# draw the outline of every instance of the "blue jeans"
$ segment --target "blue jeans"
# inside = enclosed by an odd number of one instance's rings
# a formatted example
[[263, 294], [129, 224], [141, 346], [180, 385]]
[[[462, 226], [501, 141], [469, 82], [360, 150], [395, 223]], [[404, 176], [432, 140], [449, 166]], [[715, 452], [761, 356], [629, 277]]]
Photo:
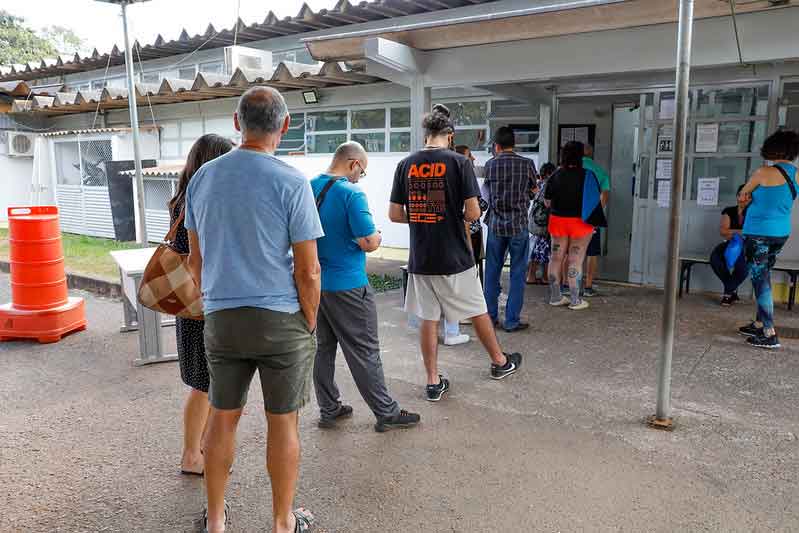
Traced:
[[762, 323], [765, 329], [772, 329], [774, 324], [773, 316], [774, 312], [770, 278], [771, 270], [776, 262], [776, 258], [787, 241], [787, 237], [775, 237], [745, 236], [745, 254], [756, 299], [757, 308], [756, 321]]
[[496, 322], [498, 315], [498, 298], [501, 290], [500, 279], [506, 254], [510, 252], [511, 265], [510, 270], [510, 286], [506, 308], [504, 326], [509, 329], [516, 327], [520, 321], [520, 314], [524, 301], [524, 295], [529, 252], [529, 235], [526, 231], [518, 235], [511, 237], [498, 236], [489, 231], [486, 248], [485, 286], [484, 290], [488, 311], [492, 321]]

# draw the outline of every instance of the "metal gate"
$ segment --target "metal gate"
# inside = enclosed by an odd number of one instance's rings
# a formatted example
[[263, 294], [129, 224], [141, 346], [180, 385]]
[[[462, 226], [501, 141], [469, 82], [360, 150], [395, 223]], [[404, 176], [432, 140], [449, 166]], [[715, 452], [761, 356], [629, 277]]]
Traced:
[[65, 232], [107, 238], [116, 238], [108, 190], [108, 182], [105, 163], [113, 159], [111, 137], [85, 137], [77, 135], [51, 141], [56, 183], [56, 200], [60, 213], [61, 230]]

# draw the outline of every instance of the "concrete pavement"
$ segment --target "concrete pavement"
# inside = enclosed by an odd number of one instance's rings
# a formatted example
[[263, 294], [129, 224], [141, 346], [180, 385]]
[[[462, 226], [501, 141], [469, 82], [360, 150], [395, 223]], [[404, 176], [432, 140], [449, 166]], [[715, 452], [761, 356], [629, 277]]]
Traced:
[[[694, 294], [681, 302], [674, 366], [674, 404], [678, 427], [672, 434], [647, 429], [642, 422], [653, 410], [661, 292], [602, 286], [604, 296], [592, 300], [590, 310], [577, 312], [547, 307], [543, 288], [531, 286], [525, 311], [534, 325], [528, 332], [499, 335], [506, 349], [525, 353], [523, 370], [502, 383], [488, 380], [488, 361], [477, 343], [441, 350], [441, 368], [452, 381], [452, 392], [441, 404], [428, 404], [422, 397], [423, 371], [414, 333], [407, 330], [398, 291], [378, 296], [384, 364], [390, 389], [405, 408], [421, 412], [424, 422], [418, 429], [377, 435], [372, 429], [373, 420], [343, 365], [337, 375], [346, 400], [355, 405], [355, 416], [335, 431], [318, 430], [314, 402], [302, 412], [303, 460], [297, 502], [315, 511], [321, 532], [388, 532], [799, 531], [799, 455], [797, 447], [799, 388], [798, 341], [787, 341], [783, 352], [762, 352], [746, 347], [734, 331], [752, 312], [747, 304], [721, 310], [712, 299]], [[175, 362], [140, 368], [130, 366], [138, 349], [136, 335], [117, 332], [122, 316], [120, 302], [88, 296], [89, 329], [53, 345], [0, 343], [0, 531], [150, 531], [155, 532], [196, 531], [204, 497], [201, 481], [177, 475], [181, 441], [180, 412], [184, 391]], [[268, 532], [270, 525], [270, 491], [264, 468], [264, 418], [256, 382], [240, 428], [237, 457], [228, 496], [233, 509], [231, 532]], [[778, 325], [798, 325], [795, 316], [779, 308]], [[8, 277], [0, 274], [0, 302], [8, 299]], [[174, 334], [167, 329], [166, 344], [172, 346]]]

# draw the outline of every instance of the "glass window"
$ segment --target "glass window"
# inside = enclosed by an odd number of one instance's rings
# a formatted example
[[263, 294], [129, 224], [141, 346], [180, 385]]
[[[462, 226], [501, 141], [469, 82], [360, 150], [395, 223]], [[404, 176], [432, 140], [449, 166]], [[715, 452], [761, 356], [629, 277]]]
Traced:
[[309, 113], [307, 116], [306, 127], [309, 132], [324, 131], [347, 131], [347, 110], [342, 111], [331, 111], [319, 113]]
[[753, 170], [763, 164], [761, 160], [747, 157], [737, 158], [698, 158], [694, 159], [691, 199], [695, 199], [697, 194], [697, 182], [699, 178], [719, 178], [719, 206], [735, 204], [735, 200], [737, 188], [744, 183]]
[[81, 183], [81, 178], [79, 156], [79, 148], [77, 142], [60, 142], [54, 144], [57, 178], [58, 185], [70, 185], [79, 186]]
[[390, 126], [393, 128], [410, 127], [410, 107], [396, 107], [390, 109]]
[[218, 74], [222, 74], [224, 70], [224, 63], [220, 61], [213, 62], [203, 63], [199, 65], [199, 72], [206, 73]]
[[456, 126], [483, 125], [487, 123], [488, 105], [484, 100], [480, 102], [471, 102], [446, 104], [450, 111]]
[[515, 143], [516, 151], [525, 153], [538, 152], [539, 142], [539, 132], [537, 127], [526, 129], [518, 129], [514, 131]]
[[339, 145], [347, 141], [347, 133], [337, 133], [335, 134], [325, 134], [307, 135], [306, 148], [307, 153], [333, 153]]
[[767, 113], [768, 103], [768, 85], [758, 87], [742, 87], [730, 89], [701, 89], [697, 90], [698, 106], [696, 116], [703, 118], [716, 118], [739, 115], [748, 116], [763, 116]]
[[161, 137], [166, 138], [176, 138], [180, 137], [178, 124], [174, 122], [167, 122], [161, 124]]
[[454, 140], [456, 145], [464, 145], [469, 146], [472, 151], [480, 151], [485, 149], [487, 136], [485, 129], [463, 130], [456, 129]]
[[166, 159], [175, 159], [179, 158], [181, 154], [180, 145], [180, 141], [176, 140], [161, 140], [161, 158]]
[[126, 77], [116, 77], [114, 78], [109, 78], [107, 81], [107, 86], [114, 88], [127, 88], [127, 81]]
[[305, 144], [305, 121], [303, 113], [291, 116], [289, 129], [286, 134], [282, 137], [281, 142], [277, 150], [278, 154], [287, 154], [290, 152], [302, 152]]
[[182, 67], [178, 69], [178, 78], [180, 79], [193, 80], [196, 75], [196, 65], [190, 65], [192, 66]]
[[392, 132], [390, 135], [390, 152], [410, 152], [411, 136], [410, 132]]
[[385, 132], [375, 132], [373, 133], [352, 133], [351, 140], [359, 143], [364, 147], [367, 152], [385, 152]]
[[103, 89], [106, 85], [106, 81], [104, 80], [96, 80], [91, 82], [91, 89], [95, 91], [98, 91]]
[[220, 135], [224, 137], [232, 139], [236, 133], [232, 117], [230, 116], [225, 116], [221, 117], [205, 118], [205, 133], [212, 133]]
[[181, 122], [181, 136], [184, 140], [188, 139], [193, 141], [202, 136], [203, 132], [203, 125], [201, 120], [185, 120]]
[[385, 123], [386, 113], [385, 109], [374, 109], [370, 110], [355, 110], [351, 111], [351, 128], [354, 130], [369, 129], [385, 129]]
[[156, 84], [160, 82], [160, 74], [157, 72], [152, 72], [148, 73], [141, 74], [141, 79], [143, 83], [147, 83]]

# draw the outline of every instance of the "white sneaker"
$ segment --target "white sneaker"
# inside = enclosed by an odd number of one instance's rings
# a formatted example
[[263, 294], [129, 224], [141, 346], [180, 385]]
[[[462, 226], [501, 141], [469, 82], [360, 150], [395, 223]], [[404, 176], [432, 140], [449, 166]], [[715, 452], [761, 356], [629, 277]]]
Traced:
[[566, 306], [570, 304], [571, 302], [570, 298], [566, 297], [567, 296], [562, 296], [560, 300], [555, 302], [551, 301], [548, 303], [552, 306], [560, 307], [561, 306]]
[[454, 346], [464, 344], [470, 342], [470, 338], [469, 335], [464, 334], [460, 334], [456, 336], [445, 336], [444, 340], [444, 344], [448, 346]]
[[581, 300], [578, 304], [573, 304], [567, 307], [571, 310], [581, 310], [589, 308], [589, 303], [585, 300]]

